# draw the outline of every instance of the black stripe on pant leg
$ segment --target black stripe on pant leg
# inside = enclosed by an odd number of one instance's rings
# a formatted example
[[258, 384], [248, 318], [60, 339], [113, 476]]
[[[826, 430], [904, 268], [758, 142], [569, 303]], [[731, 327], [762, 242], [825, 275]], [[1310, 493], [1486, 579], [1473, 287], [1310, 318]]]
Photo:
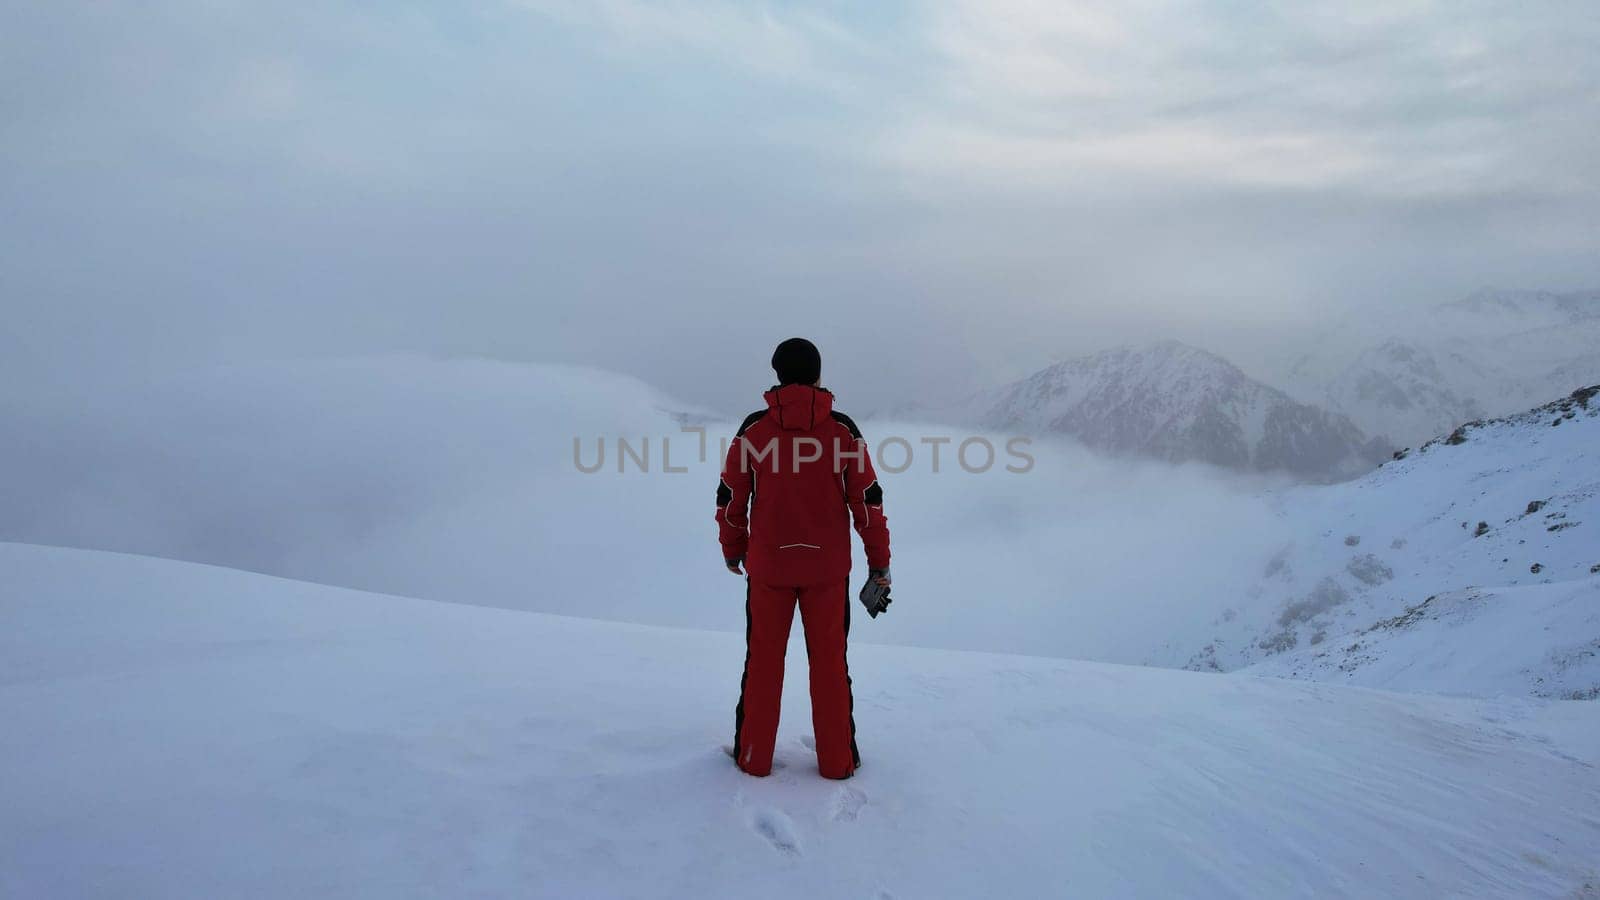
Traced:
[[736, 709], [735, 738], [733, 743], [734, 759], [738, 764], [742, 751], [740, 738], [742, 731], [742, 725], [744, 718], [745, 694], [747, 685], [750, 656], [750, 643], [752, 632], [751, 593], [750, 580], [747, 575], [747, 586], [745, 610], [746, 618], [746, 643], [747, 649], [743, 673], [741, 679], [740, 696]]
[[851, 600], [848, 580], [846, 579], [844, 593], [844, 614], [845, 658], [844, 663], [849, 704], [851, 749], [854, 767], [860, 768], [860, 756], [856, 741], [856, 727], [853, 712], [854, 703], [853, 698], [853, 683], [849, 674], [848, 657], [848, 639], [851, 617]]

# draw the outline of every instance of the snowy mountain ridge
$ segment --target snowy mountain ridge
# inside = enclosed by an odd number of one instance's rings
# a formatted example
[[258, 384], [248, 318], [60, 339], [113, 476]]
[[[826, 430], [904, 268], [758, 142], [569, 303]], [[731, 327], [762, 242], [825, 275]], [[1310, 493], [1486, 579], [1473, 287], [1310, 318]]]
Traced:
[[1384, 436], [1401, 445], [1414, 444], [1472, 419], [1512, 414], [1572, 388], [1600, 380], [1600, 292], [1484, 291], [1416, 312], [1353, 321], [1318, 338], [1316, 348], [1292, 363], [1282, 381], [1299, 397], [1345, 414], [1369, 433]]
[[1058, 363], [1016, 382], [977, 394], [956, 407], [928, 412], [941, 420], [1006, 431], [1069, 436], [1088, 447], [1105, 453], [1142, 456], [1173, 462], [1201, 462], [1238, 470], [1285, 473], [1310, 480], [1338, 480], [1366, 471], [1388, 456], [1389, 446], [1367, 438], [1347, 419], [1296, 401], [1284, 393], [1255, 380], [1219, 356], [1174, 340], [1144, 346], [1119, 348]]
[[1586, 699], [1600, 698], [1600, 385], [1515, 416], [1466, 424], [1348, 484], [1287, 490], [1276, 497], [1286, 542], [1267, 565], [1247, 598], [1215, 621], [1216, 636], [1189, 659], [1188, 668], [1250, 671], [1396, 689]]
[[1270, 384], [1250, 377], [1222, 357], [1173, 341], [1110, 350], [1060, 362], [1013, 383], [982, 391], [950, 406], [901, 408], [890, 414], [945, 423], [1066, 435], [1095, 450], [1175, 461], [1202, 461], [1240, 470], [1281, 472], [1312, 481], [1338, 480], [1362, 474], [1387, 455], [1385, 448], [1416, 444], [1471, 420], [1512, 414], [1572, 388], [1600, 380], [1600, 291], [1487, 290], [1422, 309], [1374, 310], [1315, 337], [1313, 347], [1265, 366]]

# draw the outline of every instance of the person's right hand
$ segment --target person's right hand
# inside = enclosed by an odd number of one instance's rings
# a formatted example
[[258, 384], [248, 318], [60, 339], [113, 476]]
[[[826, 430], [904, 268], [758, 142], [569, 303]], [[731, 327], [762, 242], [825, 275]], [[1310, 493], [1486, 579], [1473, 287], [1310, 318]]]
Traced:
[[725, 559], [725, 565], [729, 572], [741, 576], [746, 575], [741, 566], [744, 560], [743, 556], [732, 559]]

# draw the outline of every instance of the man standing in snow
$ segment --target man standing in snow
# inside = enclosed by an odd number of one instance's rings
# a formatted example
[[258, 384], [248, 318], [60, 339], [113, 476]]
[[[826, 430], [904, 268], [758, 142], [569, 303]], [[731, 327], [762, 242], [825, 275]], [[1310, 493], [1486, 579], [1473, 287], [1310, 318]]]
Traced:
[[874, 617], [888, 605], [890, 537], [882, 510], [882, 497], [865, 442], [852, 419], [832, 409], [833, 394], [819, 385], [821, 364], [818, 348], [803, 338], [792, 338], [779, 344], [771, 360], [779, 383], [765, 393], [767, 407], [746, 417], [730, 446], [717, 492], [717, 517], [724, 560], [729, 571], [746, 576], [747, 655], [735, 723], [734, 760], [744, 772], [761, 777], [770, 774], [778, 724], [787, 643], [796, 603], [800, 609], [809, 662], [813, 727], [820, 774], [828, 778], [848, 779], [859, 765], [846, 652], [850, 615], [848, 578], [851, 565], [850, 520], [865, 546], [870, 573], [860, 598]]

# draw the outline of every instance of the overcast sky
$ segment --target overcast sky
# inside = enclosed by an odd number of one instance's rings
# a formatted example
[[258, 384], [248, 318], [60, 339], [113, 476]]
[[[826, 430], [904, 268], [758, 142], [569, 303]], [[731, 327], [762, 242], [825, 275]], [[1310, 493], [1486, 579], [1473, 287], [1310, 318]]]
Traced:
[[796, 333], [816, 339], [843, 407], [861, 409], [1012, 377], [1062, 357], [1126, 341], [1176, 336], [1244, 357], [1355, 308], [1449, 300], [1483, 286], [1600, 287], [1600, 4], [1377, 0], [1338, 3], [980, 0], [917, 3], [595, 2], [484, 0], [480, 2], [0, 2], [0, 379], [11, 389], [93, 384], [222, 360], [403, 351], [586, 363], [637, 374], [689, 400], [733, 411], [753, 406], [772, 343]]

